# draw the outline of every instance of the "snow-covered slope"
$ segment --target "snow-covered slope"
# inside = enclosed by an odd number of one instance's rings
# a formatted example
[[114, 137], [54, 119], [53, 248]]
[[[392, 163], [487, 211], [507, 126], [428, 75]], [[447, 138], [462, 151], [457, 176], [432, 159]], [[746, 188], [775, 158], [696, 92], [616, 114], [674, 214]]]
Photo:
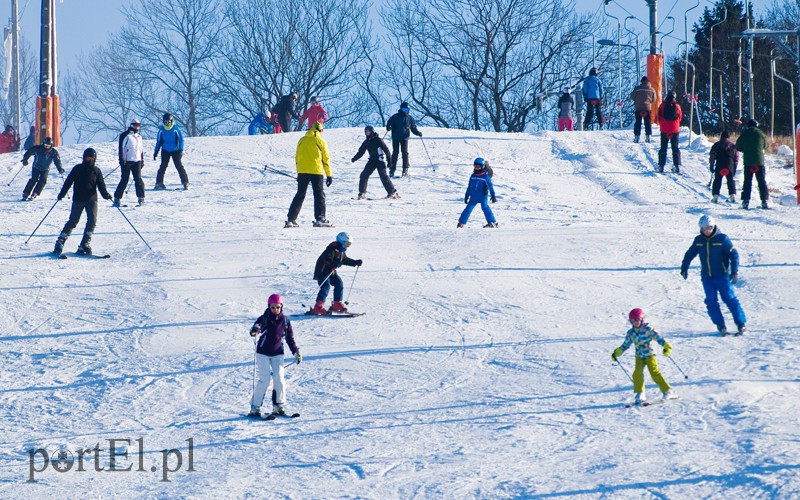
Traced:
[[[706, 141], [696, 141], [684, 157], [684, 175], [653, 173], [657, 144], [632, 144], [630, 131], [522, 134], [425, 129], [424, 142], [411, 140], [412, 177], [396, 180], [399, 200], [354, 201], [363, 161], [349, 163], [364, 135], [355, 128], [324, 132], [331, 151], [335, 183], [326, 192], [333, 229], [311, 228], [313, 205], [310, 192], [296, 229], [282, 229], [295, 186], [292, 179], [263, 171], [263, 164], [293, 172], [297, 135], [189, 139], [184, 159], [191, 182], [191, 191], [148, 191], [145, 207], [122, 209], [154, 250], [149, 251], [116, 209], [102, 201], [93, 246], [112, 260], [54, 259], [46, 257], [69, 213], [69, 200], [59, 203], [28, 244], [22, 244], [53, 203], [61, 180], [55, 172], [40, 200], [17, 202], [25, 178], [3, 187], [0, 224], [0, 353], [0, 498], [78, 497], [205, 498], [412, 498], [529, 497], [788, 498], [800, 496], [798, 427], [800, 303], [799, 209], [789, 206], [743, 211], [736, 205], [709, 203]], [[253, 383], [253, 346], [247, 332], [271, 293], [283, 293], [305, 361], [287, 368], [289, 404], [302, 418], [259, 423], [245, 418]], [[719, 338], [706, 315], [696, 261], [686, 282], [677, 273], [702, 213], [712, 213], [740, 251], [742, 265], [736, 291], [750, 320], [746, 337]], [[689, 377], [659, 355], [660, 368], [681, 398], [662, 406], [624, 409], [632, 394], [630, 380], [609, 358], [627, 330], [627, 311], [643, 307], [651, 324], [673, 345], [673, 358]], [[316, 284], [311, 278], [316, 257], [341, 229], [355, 238], [348, 255], [365, 260], [349, 295], [350, 309], [369, 313], [354, 319], [311, 318], [298, 315], [312, 303]], [[489, 158], [495, 170], [497, 229], [485, 229], [478, 209], [465, 229], [455, 229], [473, 157]], [[769, 177], [776, 197], [792, 195], [792, 174], [771, 157]], [[39, 448], [75, 460], [66, 473], [44, 466]], [[104, 172], [115, 167], [116, 144], [95, 144]], [[0, 161], [5, 184], [17, 169], [19, 158], [6, 155]], [[82, 147], [63, 147], [65, 166], [77, 163]], [[109, 440], [116, 440], [118, 470], [109, 471]], [[144, 173], [148, 189], [153, 187], [157, 164], [148, 161]], [[72, 253], [80, 240], [83, 220], [65, 248]], [[384, 195], [377, 174], [370, 181], [370, 196]], [[177, 172], [170, 166], [166, 184], [178, 187]], [[349, 290], [354, 267], [341, 272]], [[622, 359], [625, 369], [633, 369], [630, 350]], [[115, 188], [119, 171], [109, 174], [109, 189]], [[658, 392], [646, 375], [651, 399]]]

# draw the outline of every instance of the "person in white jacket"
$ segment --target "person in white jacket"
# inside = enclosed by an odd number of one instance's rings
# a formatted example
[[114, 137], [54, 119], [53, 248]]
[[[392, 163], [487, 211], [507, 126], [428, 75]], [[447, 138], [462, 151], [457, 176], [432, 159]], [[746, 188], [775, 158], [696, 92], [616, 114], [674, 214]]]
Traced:
[[114, 206], [121, 207], [121, 200], [126, 188], [131, 174], [133, 175], [135, 188], [139, 207], [144, 203], [145, 193], [145, 189], [141, 173], [144, 164], [143, 155], [143, 142], [139, 131], [142, 123], [134, 117], [128, 129], [119, 136], [119, 144], [118, 148], [119, 162], [121, 169], [121, 176], [120, 181], [114, 193]]

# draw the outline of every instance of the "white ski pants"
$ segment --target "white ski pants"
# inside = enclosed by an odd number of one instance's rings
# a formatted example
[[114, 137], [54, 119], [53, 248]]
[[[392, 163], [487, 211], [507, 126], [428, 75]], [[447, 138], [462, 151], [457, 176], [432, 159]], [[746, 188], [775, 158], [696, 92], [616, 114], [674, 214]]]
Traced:
[[284, 368], [283, 363], [284, 359], [284, 355], [270, 356], [256, 354], [256, 358], [257, 380], [251, 402], [251, 405], [260, 408], [264, 401], [265, 395], [269, 386], [270, 378], [272, 379], [275, 396], [273, 404], [278, 405], [283, 405], [286, 403], [285, 396], [285, 389]]

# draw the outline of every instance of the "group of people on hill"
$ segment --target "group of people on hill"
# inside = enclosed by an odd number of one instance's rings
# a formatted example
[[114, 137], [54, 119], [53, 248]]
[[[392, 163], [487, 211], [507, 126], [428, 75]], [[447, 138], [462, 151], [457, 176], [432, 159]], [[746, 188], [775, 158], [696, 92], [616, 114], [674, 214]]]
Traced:
[[296, 113], [295, 106], [298, 96], [295, 91], [281, 97], [276, 105], [268, 111], [263, 110], [257, 114], [248, 126], [248, 134], [253, 135], [288, 132], [292, 131], [292, 118], [298, 119], [299, 125], [307, 121], [309, 131], [315, 123], [325, 123], [329, 118], [327, 112], [320, 103], [317, 96], [312, 96], [310, 105], [301, 116]]

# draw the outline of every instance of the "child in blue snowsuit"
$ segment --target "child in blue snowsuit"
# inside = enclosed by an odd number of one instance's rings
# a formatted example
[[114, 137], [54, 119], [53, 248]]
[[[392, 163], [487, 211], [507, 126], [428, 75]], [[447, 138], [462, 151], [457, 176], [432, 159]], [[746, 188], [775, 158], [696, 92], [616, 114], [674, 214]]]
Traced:
[[492, 203], [496, 203], [496, 197], [491, 177], [486, 168], [486, 163], [484, 159], [479, 157], [474, 160], [474, 171], [470, 178], [464, 200], [467, 205], [460, 216], [457, 227], [462, 228], [467, 223], [472, 212], [476, 205], [480, 204], [487, 222], [484, 227], [498, 227], [496, 219], [488, 203], [490, 198]]

